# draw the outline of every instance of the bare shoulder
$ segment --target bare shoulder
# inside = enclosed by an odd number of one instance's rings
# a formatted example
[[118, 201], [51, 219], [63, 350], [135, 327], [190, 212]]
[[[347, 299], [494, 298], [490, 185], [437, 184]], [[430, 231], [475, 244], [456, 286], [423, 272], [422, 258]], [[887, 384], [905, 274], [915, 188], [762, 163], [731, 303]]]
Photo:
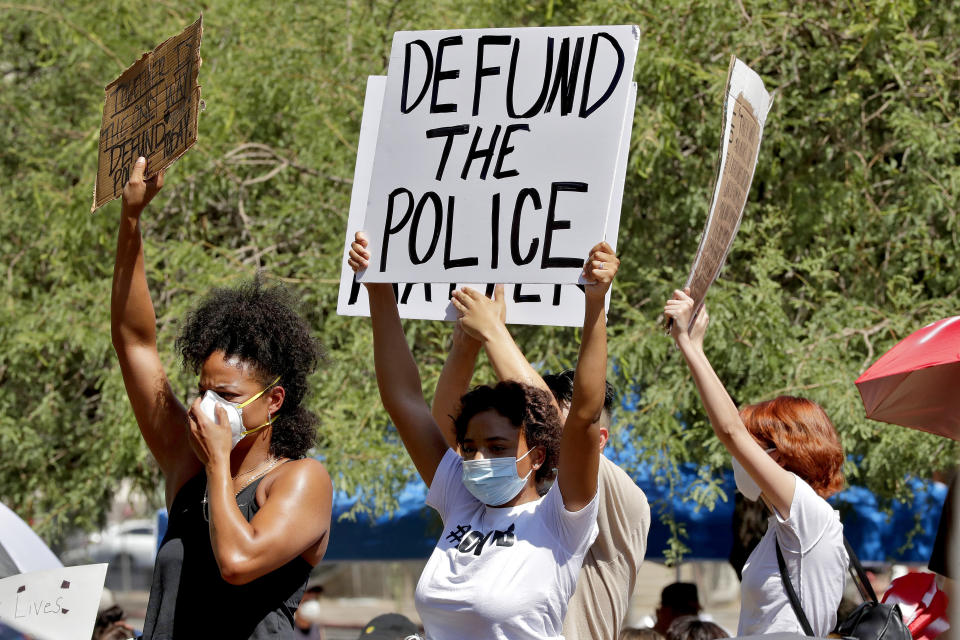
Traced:
[[263, 489], [266, 497], [274, 490], [278, 490], [284, 493], [290, 492], [297, 495], [308, 494], [317, 497], [325, 497], [328, 501], [332, 493], [332, 485], [330, 477], [323, 463], [313, 458], [305, 458], [297, 460], [292, 460], [280, 465], [265, 478]]

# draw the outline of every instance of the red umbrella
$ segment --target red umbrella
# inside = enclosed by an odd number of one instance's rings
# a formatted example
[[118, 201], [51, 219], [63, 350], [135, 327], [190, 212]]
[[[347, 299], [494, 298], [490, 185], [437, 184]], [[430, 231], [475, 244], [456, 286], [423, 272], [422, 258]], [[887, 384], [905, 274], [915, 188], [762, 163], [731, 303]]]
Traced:
[[913, 428], [960, 440], [960, 316], [954, 316], [933, 323], [915, 332], [894, 346], [856, 380], [868, 418]]

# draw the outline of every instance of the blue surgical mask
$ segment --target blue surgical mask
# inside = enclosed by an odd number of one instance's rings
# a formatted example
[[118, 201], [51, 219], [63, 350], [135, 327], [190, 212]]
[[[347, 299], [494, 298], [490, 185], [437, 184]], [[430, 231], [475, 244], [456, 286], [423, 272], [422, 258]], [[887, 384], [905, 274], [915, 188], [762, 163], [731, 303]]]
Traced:
[[462, 480], [465, 487], [472, 495], [485, 504], [492, 506], [502, 505], [517, 496], [524, 487], [529, 476], [533, 469], [525, 476], [521, 478], [517, 470], [517, 463], [528, 455], [531, 450], [519, 458], [513, 457], [502, 457], [474, 460], [463, 460], [462, 467]]

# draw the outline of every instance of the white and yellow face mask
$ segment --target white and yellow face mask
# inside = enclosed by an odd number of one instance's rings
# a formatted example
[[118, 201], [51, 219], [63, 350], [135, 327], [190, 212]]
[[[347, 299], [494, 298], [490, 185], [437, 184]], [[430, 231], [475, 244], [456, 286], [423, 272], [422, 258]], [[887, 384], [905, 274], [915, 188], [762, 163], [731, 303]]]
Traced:
[[267, 391], [277, 384], [280, 379], [279, 375], [274, 381], [258, 393], [240, 404], [227, 401], [212, 390], [208, 390], [204, 393], [200, 406], [201, 411], [213, 422], [217, 423], [216, 409], [217, 405], [223, 407], [227, 415], [232, 434], [232, 448], [236, 446], [242, 439], [248, 435], [255, 433], [272, 424], [275, 418], [272, 416], [263, 424], [250, 429], [244, 428], [242, 409], [258, 399]]

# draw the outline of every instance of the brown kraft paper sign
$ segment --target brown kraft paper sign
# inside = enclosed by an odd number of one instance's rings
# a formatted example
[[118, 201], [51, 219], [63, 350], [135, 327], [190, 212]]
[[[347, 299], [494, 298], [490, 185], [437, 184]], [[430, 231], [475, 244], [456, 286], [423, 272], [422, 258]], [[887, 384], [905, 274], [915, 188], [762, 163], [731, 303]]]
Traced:
[[718, 276], [737, 233], [750, 188], [759, 149], [761, 128], [749, 103], [741, 95], [736, 98], [733, 108], [726, 162], [720, 175], [716, 207], [704, 233], [693, 270], [687, 284], [691, 290], [690, 294], [698, 311], [704, 300], [708, 289]]
[[179, 34], [165, 41], [142, 57], [105, 88], [105, 99], [99, 143], [97, 175], [91, 211], [120, 196], [135, 160], [142, 155], [147, 159], [147, 179], [168, 167], [197, 141], [197, 117], [200, 107], [200, 87], [197, 83], [202, 29], [202, 17]]

